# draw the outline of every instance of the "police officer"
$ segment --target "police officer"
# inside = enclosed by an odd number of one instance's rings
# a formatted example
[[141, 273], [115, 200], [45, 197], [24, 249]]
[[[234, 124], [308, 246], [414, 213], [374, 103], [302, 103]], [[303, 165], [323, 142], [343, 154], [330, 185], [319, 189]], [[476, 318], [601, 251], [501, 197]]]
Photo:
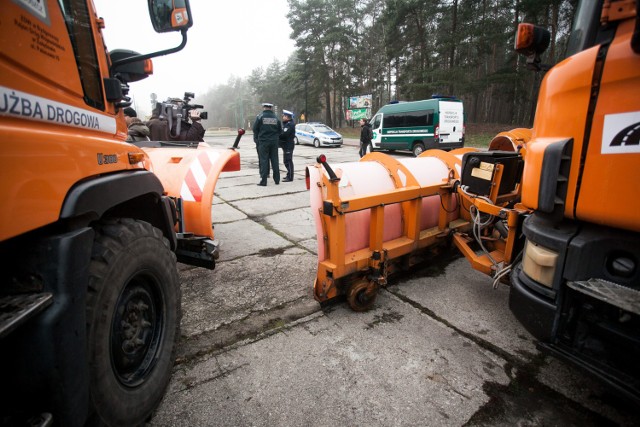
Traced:
[[274, 104], [268, 103], [262, 103], [263, 111], [256, 118], [253, 127], [253, 136], [257, 149], [259, 157], [259, 167], [261, 180], [257, 185], [266, 187], [270, 164], [273, 171], [273, 178], [276, 185], [280, 182], [278, 150], [278, 145], [279, 137], [282, 132], [282, 126], [280, 121], [272, 110]]
[[293, 152], [295, 145], [294, 139], [295, 137], [295, 124], [293, 120], [293, 113], [287, 110], [283, 110], [282, 118], [283, 130], [280, 136], [280, 145], [283, 149], [283, 159], [284, 165], [287, 171], [287, 175], [283, 180], [283, 182], [289, 182], [293, 181], [294, 168], [293, 161]]

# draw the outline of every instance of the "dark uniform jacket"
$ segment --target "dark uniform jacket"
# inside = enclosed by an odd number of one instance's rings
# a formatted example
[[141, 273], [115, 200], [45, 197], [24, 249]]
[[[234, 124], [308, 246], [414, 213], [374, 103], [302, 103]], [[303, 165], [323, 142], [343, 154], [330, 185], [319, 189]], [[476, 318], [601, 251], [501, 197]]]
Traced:
[[181, 123], [180, 134], [176, 137], [174, 136], [175, 132], [175, 124], [169, 136], [171, 141], [181, 141], [202, 142], [205, 132], [205, 130], [199, 121], [194, 121], [190, 123], [184, 120]]
[[361, 130], [360, 141], [362, 145], [366, 145], [370, 143], [371, 143], [372, 138], [373, 134], [370, 123], [367, 123], [363, 125]]
[[170, 138], [169, 135], [168, 123], [166, 119], [161, 119], [156, 117], [152, 117], [147, 123], [147, 127], [149, 128], [150, 132], [150, 137], [152, 141], [169, 141]]
[[296, 144], [294, 143], [295, 137], [295, 124], [293, 120], [288, 120], [290, 121], [283, 122], [283, 129], [280, 135], [279, 139], [281, 147], [287, 148], [291, 148]]
[[265, 110], [257, 116], [253, 126], [253, 139], [256, 144], [260, 143], [273, 142], [277, 143], [282, 132], [282, 126], [280, 121], [276, 116], [274, 112], [270, 110]]

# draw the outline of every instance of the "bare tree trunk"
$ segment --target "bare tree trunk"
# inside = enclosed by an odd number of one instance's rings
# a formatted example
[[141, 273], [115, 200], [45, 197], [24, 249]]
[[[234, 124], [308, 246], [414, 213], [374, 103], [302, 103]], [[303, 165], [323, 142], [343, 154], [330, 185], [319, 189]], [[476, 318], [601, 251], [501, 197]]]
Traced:
[[[451, 35], [452, 37], [451, 42], [451, 46], [449, 56], [449, 69], [453, 71], [455, 64], [456, 43], [457, 37], [456, 38], [457, 27], [458, 0], [454, 0], [453, 2]], [[451, 79], [448, 90], [450, 95], [453, 95], [454, 91], [453, 79]]]
[[[518, 107], [522, 102], [524, 100], [519, 99], [519, 87], [517, 79], [514, 79], [514, 90], [513, 94], [512, 103], [510, 123], [513, 124], [518, 122]], [[513, 28], [514, 34], [514, 39], [517, 35], [517, 31], [519, 20], [519, 0], [515, 1]], [[513, 62], [513, 70], [516, 76], [518, 75], [519, 55], [515, 55], [515, 59]]]
[[549, 62], [554, 65], [556, 61], [556, 45], [557, 41], [556, 40], [558, 23], [559, 19], [559, 6], [558, 1], [554, 1], [554, 2], [551, 6], [552, 10], [551, 35], [551, 49], [549, 55]]

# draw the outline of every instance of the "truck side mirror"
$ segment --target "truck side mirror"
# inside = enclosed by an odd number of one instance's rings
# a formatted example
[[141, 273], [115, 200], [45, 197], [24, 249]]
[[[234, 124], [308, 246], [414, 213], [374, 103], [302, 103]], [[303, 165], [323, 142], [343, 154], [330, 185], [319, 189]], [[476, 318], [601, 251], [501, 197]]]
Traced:
[[515, 41], [515, 51], [527, 57], [527, 65], [536, 71], [539, 71], [544, 68], [540, 63], [540, 55], [549, 47], [550, 41], [550, 33], [547, 29], [527, 23], [519, 23]]
[[[153, 72], [153, 65], [151, 59], [145, 59], [132, 62], [124, 63], [112, 67], [112, 73], [117, 76], [122, 82], [127, 83], [135, 82], [143, 79], [154, 73]], [[125, 59], [132, 58], [141, 54], [130, 50], [116, 49], [109, 53], [112, 63]]]
[[191, 16], [190, 5], [188, 0], [148, 0], [149, 13], [155, 32], [161, 32], [178, 31], [185, 30], [191, 27], [193, 23]]

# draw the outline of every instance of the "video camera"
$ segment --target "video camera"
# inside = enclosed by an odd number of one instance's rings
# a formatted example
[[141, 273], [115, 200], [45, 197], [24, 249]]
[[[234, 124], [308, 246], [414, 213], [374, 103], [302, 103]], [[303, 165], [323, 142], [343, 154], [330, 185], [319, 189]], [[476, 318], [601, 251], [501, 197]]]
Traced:
[[[170, 135], [176, 139], [180, 134], [182, 123], [189, 123], [190, 115], [190, 111], [204, 108], [203, 105], [195, 104], [190, 104], [190, 102], [195, 96], [195, 94], [191, 92], [184, 92], [184, 99], [176, 98], [170, 98], [163, 102], [156, 104], [157, 116], [162, 119], [166, 118], [170, 131]], [[200, 119], [205, 120], [209, 117], [207, 112], [200, 112], [199, 115]]]
[[[195, 104], [189, 104], [190, 100], [195, 97], [195, 94], [191, 92], [185, 92], [183, 100], [184, 102], [183, 107], [187, 114], [188, 117], [188, 111], [195, 109], [201, 109], [205, 107], [203, 105]], [[207, 120], [208, 116], [208, 112], [201, 111], [199, 115], [199, 117], [203, 120]]]

